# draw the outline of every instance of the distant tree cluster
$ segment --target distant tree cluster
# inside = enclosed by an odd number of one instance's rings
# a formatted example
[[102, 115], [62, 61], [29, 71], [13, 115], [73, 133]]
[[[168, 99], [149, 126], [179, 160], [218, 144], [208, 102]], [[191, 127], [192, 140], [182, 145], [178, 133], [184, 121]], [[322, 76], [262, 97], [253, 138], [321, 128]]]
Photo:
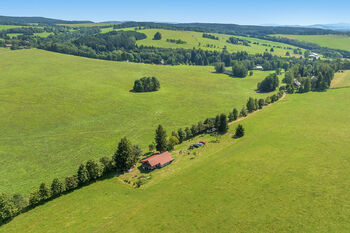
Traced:
[[205, 38], [216, 40], [218, 40], [220, 39], [216, 36], [211, 34], [205, 33], [204, 34], [203, 32], [202, 37]]
[[248, 40], [242, 39], [235, 37], [231, 37], [225, 42], [237, 45], [251, 46], [250, 45], [251, 42]]
[[274, 74], [269, 74], [262, 82], [258, 83], [257, 87], [260, 92], [271, 92], [276, 90], [276, 89], [279, 85], [279, 79], [276, 73], [272, 73]]
[[135, 80], [134, 84], [133, 91], [138, 92], [147, 92], [158, 91], [160, 88], [160, 84], [157, 78], [153, 77], [144, 77], [138, 80]]
[[329, 88], [335, 72], [343, 68], [345, 63], [339, 61], [331, 64], [319, 61], [312, 63], [305, 63], [307, 64], [300, 63], [293, 65], [285, 74], [283, 81], [286, 85], [282, 87], [290, 94], [295, 92], [304, 93], [311, 91], [323, 91]]
[[187, 42], [180, 39], [176, 39], [178, 40], [174, 39], [167, 39], [166, 41], [171, 43], [180, 44], [187, 44], [185, 43]]
[[240, 77], [243, 78], [247, 76], [248, 74], [248, 69], [244, 63], [239, 61], [235, 61], [233, 62], [232, 71], [232, 75], [236, 77]]
[[161, 40], [162, 36], [160, 32], [156, 32], [153, 38], [153, 40]]

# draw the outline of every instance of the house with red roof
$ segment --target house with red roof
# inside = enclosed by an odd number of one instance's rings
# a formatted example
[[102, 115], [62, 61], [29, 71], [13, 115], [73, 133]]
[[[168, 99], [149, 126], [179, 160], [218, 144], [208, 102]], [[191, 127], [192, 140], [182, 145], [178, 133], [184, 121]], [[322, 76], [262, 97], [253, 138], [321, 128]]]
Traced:
[[159, 168], [161, 168], [171, 163], [174, 159], [170, 154], [168, 151], [160, 154], [153, 155], [147, 158], [142, 160], [142, 167], [146, 170], [153, 170]]

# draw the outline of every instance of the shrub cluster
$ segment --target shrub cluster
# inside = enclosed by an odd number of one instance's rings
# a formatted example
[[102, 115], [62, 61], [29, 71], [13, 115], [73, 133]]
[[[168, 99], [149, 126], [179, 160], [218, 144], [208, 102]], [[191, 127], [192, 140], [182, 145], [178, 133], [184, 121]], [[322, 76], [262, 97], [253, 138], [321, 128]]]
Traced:
[[272, 73], [274, 74], [269, 74], [262, 82], [258, 83], [257, 87], [260, 92], [271, 92], [276, 90], [276, 89], [279, 85], [279, 79], [277, 75], [277, 73]]
[[205, 33], [203, 33], [202, 37], [205, 38], [216, 40], [219, 40], [219, 38], [211, 34]]
[[138, 92], [145, 92], [158, 91], [160, 88], [160, 84], [157, 78], [153, 77], [144, 77], [138, 80], [135, 80], [134, 84], [133, 91]]
[[171, 43], [180, 44], [186, 44], [186, 41], [184, 41], [180, 39], [176, 40], [177, 39], [167, 39], [166, 41]]

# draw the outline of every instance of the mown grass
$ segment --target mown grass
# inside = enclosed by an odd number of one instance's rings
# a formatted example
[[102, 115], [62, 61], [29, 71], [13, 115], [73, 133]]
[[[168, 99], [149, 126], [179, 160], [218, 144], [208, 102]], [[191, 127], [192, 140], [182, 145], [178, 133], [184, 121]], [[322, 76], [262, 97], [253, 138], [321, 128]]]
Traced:
[[349, 87], [350, 89], [350, 71], [346, 70], [348, 71], [339, 72], [335, 74], [335, 78], [333, 79], [331, 84], [331, 88], [344, 88]]
[[285, 38], [295, 39], [303, 41], [310, 42], [320, 45], [320, 46], [343, 50], [350, 51], [350, 36], [342, 35], [275, 35], [273, 36], [287, 37]]
[[[246, 51], [251, 54], [262, 53], [267, 49], [268, 51], [275, 46], [273, 54], [280, 56], [284, 56], [288, 50], [292, 56], [301, 56], [299, 55], [293, 54], [293, 50], [287, 49], [289, 47], [293, 49], [297, 47], [281, 43], [268, 41], [255, 38], [236, 36], [235, 37], [251, 41], [250, 47], [241, 45], [234, 45], [226, 42], [227, 39], [233, 35], [229, 35], [212, 33], [209, 33], [216, 36], [220, 39], [218, 40], [214, 40], [202, 37], [203, 33], [190, 31], [183, 31], [160, 29], [144, 29], [136, 31], [144, 33], [147, 35], [147, 38], [142, 40], [137, 41], [137, 45], [151, 46], [163, 48], [179, 48], [192, 49], [194, 48], [198, 49], [222, 51], [225, 46], [229, 52]], [[168, 39], [173, 39], [177, 40], [180, 39], [186, 42], [185, 44], [178, 44], [172, 43], [165, 41]], [[162, 40], [153, 40], [154, 35], [156, 32], [160, 32], [162, 36]], [[110, 32], [114, 28], [102, 28], [102, 33]], [[117, 29], [118, 30], [133, 30], [136, 28], [132, 27], [133, 28]], [[270, 45], [268, 46], [263, 46], [263, 44]], [[255, 42], [259, 43], [259, 45], [253, 43]], [[278, 46], [282, 48], [275, 48]], [[209, 46], [214, 45], [211, 47]]]
[[[240, 122], [246, 128], [246, 135], [240, 139], [232, 139], [230, 134], [223, 136], [218, 143], [211, 142], [210, 135], [200, 138], [209, 142], [207, 146], [199, 150], [197, 156], [188, 156], [173, 153], [176, 158], [174, 163], [153, 173], [151, 182], [139, 189], [133, 189], [123, 184], [116, 178], [101, 181], [68, 194], [15, 218], [12, 222], [0, 228], [0, 232], [183, 232], [350, 232], [350, 184], [349, 135], [348, 118], [350, 107], [346, 99], [350, 98], [350, 89], [344, 88], [322, 92], [291, 95]], [[235, 124], [230, 127], [230, 132], [234, 132]]]
[[[168, 133], [180, 127], [190, 126], [194, 123], [222, 112], [227, 113], [234, 107], [241, 108], [249, 96], [267, 96], [255, 92], [256, 84], [266, 76], [268, 72], [254, 72], [254, 76], [241, 79], [213, 73], [213, 67], [176, 66], [164, 66], [95, 60], [33, 49], [13, 51], [1, 48], [0, 65], [1, 69], [0, 78], [1, 91], [0, 96], [1, 103], [0, 108], [0, 158], [0, 191], [8, 193], [18, 192], [26, 195], [43, 181], [51, 182], [54, 177], [62, 178], [75, 172], [79, 164], [88, 159], [112, 156], [121, 137], [126, 136], [145, 150], [153, 140], [155, 127], [159, 124], [163, 124]], [[152, 93], [132, 93], [133, 81], [144, 76], [156, 76], [160, 81], [162, 90]]]

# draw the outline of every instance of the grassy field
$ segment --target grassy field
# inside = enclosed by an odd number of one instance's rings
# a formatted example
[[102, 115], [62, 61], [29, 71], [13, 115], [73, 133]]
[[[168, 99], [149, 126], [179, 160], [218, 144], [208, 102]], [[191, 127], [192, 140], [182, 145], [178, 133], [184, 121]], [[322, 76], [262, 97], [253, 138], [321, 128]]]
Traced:
[[284, 37], [314, 43], [324, 47], [328, 47], [330, 48], [343, 50], [350, 51], [350, 36], [332, 35], [274, 35], [277, 36]]
[[0, 25], [0, 31], [3, 30], [5, 30], [15, 28], [23, 27], [24, 26], [12, 25]]
[[[146, 149], [153, 140], [154, 130], [159, 123], [163, 124], [170, 135], [171, 130], [191, 125], [219, 113], [231, 111], [233, 107], [242, 107], [249, 96], [262, 96], [254, 91], [256, 84], [269, 73], [256, 71], [254, 76], [241, 79], [213, 73], [213, 67], [176, 66], [163, 66], [96, 60], [32, 49], [13, 51], [6, 49], [0, 49], [0, 84], [1, 88], [0, 97], [1, 102], [0, 109], [0, 158], [7, 158], [0, 161], [0, 190], [9, 193], [19, 192], [26, 195], [42, 181], [50, 182], [55, 176], [62, 177], [72, 174], [80, 163], [88, 159], [113, 155], [120, 137], [125, 136]], [[160, 81], [162, 90], [152, 93], [132, 93], [133, 81], [144, 76], [156, 76]]]
[[350, 71], [345, 71], [343, 72], [339, 72], [335, 74], [335, 78], [332, 80], [331, 87], [332, 88], [336, 89], [337, 88], [345, 88], [349, 87], [350, 89]]
[[[214, 50], [221, 51], [226, 45], [228, 52], [246, 51], [252, 54], [259, 53], [263, 53], [267, 48], [269, 52], [274, 45], [274, 54], [281, 56], [285, 55], [288, 50], [292, 56], [300, 56], [293, 54], [293, 50], [285, 49], [289, 47], [293, 49], [297, 47], [281, 43], [268, 41], [255, 38], [244, 37], [238, 36], [233, 36], [235, 37], [248, 40], [252, 42], [250, 47], [241, 45], [235, 45], [225, 42], [231, 35], [218, 34], [212, 33], [210, 34], [217, 36], [220, 40], [214, 40], [202, 37], [203, 33], [190, 31], [182, 31], [159, 29], [143, 29], [137, 31], [147, 34], [147, 39], [137, 41], [137, 45], [151, 46], [165, 48], [183, 48], [187, 49], [200, 48], [206, 50]], [[172, 43], [165, 41], [168, 39], [180, 39], [186, 42], [185, 44], [178, 44]], [[162, 35], [162, 40], [153, 40], [154, 34], [159, 31]], [[102, 33], [110, 32], [114, 28], [102, 28]], [[116, 29], [119, 30], [134, 30], [134, 28], [126, 28], [124, 29]], [[259, 45], [253, 44], [255, 42], [259, 43]], [[268, 46], [263, 46], [263, 44], [270, 45]], [[275, 48], [279, 46], [282, 48]], [[211, 47], [209, 46], [214, 45]]]
[[[217, 144], [208, 136], [199, 139], [210, 141], [206, 147], [199, 150], [196, 156], [188, 156], [172, 153], [176, 158], [174, 163], [160, 170], [152, 172], [152, 180], [142, 188], [134, 189], [122, 184], [116, 177], [101, 181], [68, 194], [15, 218], [12, 222], [0, 228], [0, 232], [147, 232], [235, 232], [350, 232], [350, 183], [348, 177], [350, 176], [349, 141], [350, 129], [348, 125], [350, 107], [346, 99], [350, 99], [350, 88], [331, 89], [326, 92], [288, 95], [285, 99], [254, 114], [241, 122], [246, 130], [246, 136], [240, 139], [232, 139], [230, 135], [223, 136]], [[231, 133], [236, 124], [230, 127]]]

